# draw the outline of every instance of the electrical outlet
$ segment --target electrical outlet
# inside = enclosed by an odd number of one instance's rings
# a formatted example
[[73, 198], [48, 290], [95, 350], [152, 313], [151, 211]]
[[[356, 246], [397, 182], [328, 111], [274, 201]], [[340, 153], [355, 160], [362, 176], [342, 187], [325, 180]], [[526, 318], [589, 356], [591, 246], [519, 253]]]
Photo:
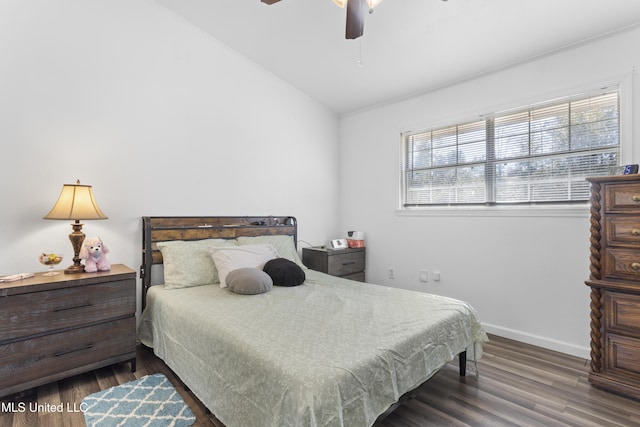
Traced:
[[429, 272], [430, 271], [422, 269], [424, 270], [420, 270], [419, 275], [420, 281], [424, 283], [427, 283], [429, 280]]
[[434, 281], [440, 281], [441, 279], [441, 275], [440, 271], [434, 271], [432, 275]]
[[395, 279], [395, 268], [389, 268], [388, 271], [388, 278], [391, 279]]

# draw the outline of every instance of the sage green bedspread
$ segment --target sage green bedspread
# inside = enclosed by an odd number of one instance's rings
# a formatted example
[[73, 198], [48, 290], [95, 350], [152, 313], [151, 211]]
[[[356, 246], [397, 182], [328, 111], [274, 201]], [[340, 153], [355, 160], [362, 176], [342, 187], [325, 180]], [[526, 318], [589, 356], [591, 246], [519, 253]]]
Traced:
[[472, 308], [464, 302], [433, 295], [349, 281], [307, 269], [305, 284], [295, 287], [275, 287], [267, 293], [256, 295], [238, 295], [214, 285], [169, 290], [154, 285], [149, 292], [139, 331], [140, 341], [149, 347], [174, 370], [196, 395], [227, 427], [342, 426], [352, 427], [372, 425], [378, 417], [403, 394], [421, 384], [462, 351], [468, 349], [468, 359], [481, 357], [481, 343], [488, 340]]

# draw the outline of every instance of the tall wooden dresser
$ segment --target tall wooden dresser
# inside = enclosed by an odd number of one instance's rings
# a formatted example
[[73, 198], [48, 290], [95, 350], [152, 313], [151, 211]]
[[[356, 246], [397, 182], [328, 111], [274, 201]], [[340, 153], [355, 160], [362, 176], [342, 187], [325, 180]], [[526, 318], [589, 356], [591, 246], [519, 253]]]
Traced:
[[640, 400], [640, 175], [624, 175], [620, 176], [589, 178], [591, 184], [590, 233], [590, 278], [586, 283], [591, 289], [590, 301], [591, 371], [589, 377], [590, 382], [598, 387]]

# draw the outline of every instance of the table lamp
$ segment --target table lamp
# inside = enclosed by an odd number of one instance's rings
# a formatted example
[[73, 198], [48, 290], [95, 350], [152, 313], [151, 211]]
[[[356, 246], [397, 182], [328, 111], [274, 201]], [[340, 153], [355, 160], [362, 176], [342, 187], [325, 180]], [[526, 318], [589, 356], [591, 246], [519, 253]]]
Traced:
[[73, 231], [69, 236], [74, 252], [73, 264], [63, 271], [66, 273], [80, 273], [84, 272], [84, 266], [81, 262], [79, 255], [85, 236], [81, 229], [83, 225], [79, 220], [109, 219], [100, 209], [95, 201], [91, 185], [81, 185], [79, 180], [74, 184], [64, 184], [63, 188], [57, 201], [51, 211], [42, 219], [67, 220], [71, 220], [76, 221], [71, 224]]

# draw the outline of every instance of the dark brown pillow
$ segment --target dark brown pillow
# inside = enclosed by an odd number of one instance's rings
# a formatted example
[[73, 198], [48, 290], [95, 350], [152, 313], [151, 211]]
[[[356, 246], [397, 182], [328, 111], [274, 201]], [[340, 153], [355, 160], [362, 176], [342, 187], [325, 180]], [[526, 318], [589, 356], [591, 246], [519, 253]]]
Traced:
[[305, 280], [306, 276], [302, 268], [295, 263], [285, 258], [277, 258], [269, 261], [264, 265], [263, 270], [266, 273], [271, 277], [274, 285], [279, 286], [297, 286], [302, 284]]

